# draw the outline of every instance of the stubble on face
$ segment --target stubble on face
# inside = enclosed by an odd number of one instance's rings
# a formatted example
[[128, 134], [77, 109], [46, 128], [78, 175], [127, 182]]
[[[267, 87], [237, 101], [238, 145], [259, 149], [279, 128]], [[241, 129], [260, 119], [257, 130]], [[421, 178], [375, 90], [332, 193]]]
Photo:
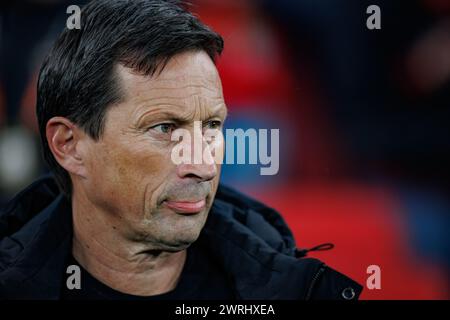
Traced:
[[[171, 152], [175, 142], [170, 140], [170, 135], [166, 135], [152, 128], [159, 124], [176, 120], [178, 124], [190, 130], [194, 121], [206, 121], [213, 119], [225, 120], [226, 112], [220, 81], [216, 68], [205, 52], [187, 52], [173, 57], [159, 75], [151, 77], [142, 76], [125, 67], [118, 65], [116, 70], [124, 96], [124, 101], [110, 108], [106, 115], [104, 132], [100, 140], [91, 145], [92, 156], [87, 162], [91, 176], [81, 186], [88, 202], [102, 213], [102, 223], [132, 241], [171, 251], [182, 250], [195, 241], [204, 225], [218, 185], [221, 165], [217, 164], [217, 174], [213, 176], [202, 176], [204, 167], [177, 167], [171, 160]], [[164, 201], [169, 200], [181, 201], [206, 198], [206, 206], [201, 212], [190, 215], [180, 215], [164, 205]]]

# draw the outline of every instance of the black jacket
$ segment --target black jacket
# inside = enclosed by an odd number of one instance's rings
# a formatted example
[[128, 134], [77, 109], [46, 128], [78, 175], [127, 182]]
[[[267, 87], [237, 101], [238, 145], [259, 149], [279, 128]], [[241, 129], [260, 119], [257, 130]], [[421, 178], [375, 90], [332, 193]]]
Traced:
[[[315, 259], [300, 257], [291, 232], [280, 215], [274, 210], [228, 187], [220, 186], [208, 218], [199, 239], [208, 244], [208, 253], [222, 265], [235, 292], [236, 299], [357, 299], [362, 289], [360, 285]], [[72, 240], [71, 204], [58, 191], [56, 184], [51, 177], [44, 177], [34, 183], [20, 193], [4, 208], [0, 210], [0, 299], [56, 299], [60, 297], [66, 262], [70, 255]]]

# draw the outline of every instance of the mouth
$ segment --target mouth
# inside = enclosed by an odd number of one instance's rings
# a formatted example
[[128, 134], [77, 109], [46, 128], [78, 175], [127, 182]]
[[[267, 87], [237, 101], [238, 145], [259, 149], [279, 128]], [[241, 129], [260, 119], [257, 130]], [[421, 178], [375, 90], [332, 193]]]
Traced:
[[198, 200], [192, 200], [180, 201], [164, 200], [163, 204], [177, 213], [182, 214], [195, 214], [201, 212], [206, 206], [206, 201], [205, 199], [202, 199]]

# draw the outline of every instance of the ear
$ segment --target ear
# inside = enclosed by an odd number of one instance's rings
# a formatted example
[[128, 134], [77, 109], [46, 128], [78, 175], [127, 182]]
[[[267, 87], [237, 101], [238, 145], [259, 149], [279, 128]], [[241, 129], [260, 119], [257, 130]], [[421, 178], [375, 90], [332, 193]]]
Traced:
[[49, 147], [54, 157], [59, 164], [70, 173], [79, 176], [86, 178], [86, 170], [85, 163], [83, 160], [82, 148], [83, 140], [87, 138], [83, 131], [65, 117], [53, 117], [47, 122], [46, 129], [46, 136]]

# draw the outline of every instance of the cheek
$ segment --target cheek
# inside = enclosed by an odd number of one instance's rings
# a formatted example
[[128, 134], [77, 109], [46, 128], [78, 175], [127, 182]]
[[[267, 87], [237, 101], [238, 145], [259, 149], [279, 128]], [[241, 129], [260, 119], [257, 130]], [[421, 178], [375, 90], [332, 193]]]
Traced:
[[161, 190], [168, 177], [174, 169], [170, 160], [170, 154], [159, 148], [152, 148], [146, 144], [145, 147], [136, 143], [129, 143], [112, 144], [107, 148], [98, 148], [95, 163], [91, 169], [91, 173], [94, 180], [92, 191], [99, 194], [103, 201], [108, 203], [120, 212], [133, 212], [140, 215], [145, 208], [147, 201], [155, 202], [156, 193]]

